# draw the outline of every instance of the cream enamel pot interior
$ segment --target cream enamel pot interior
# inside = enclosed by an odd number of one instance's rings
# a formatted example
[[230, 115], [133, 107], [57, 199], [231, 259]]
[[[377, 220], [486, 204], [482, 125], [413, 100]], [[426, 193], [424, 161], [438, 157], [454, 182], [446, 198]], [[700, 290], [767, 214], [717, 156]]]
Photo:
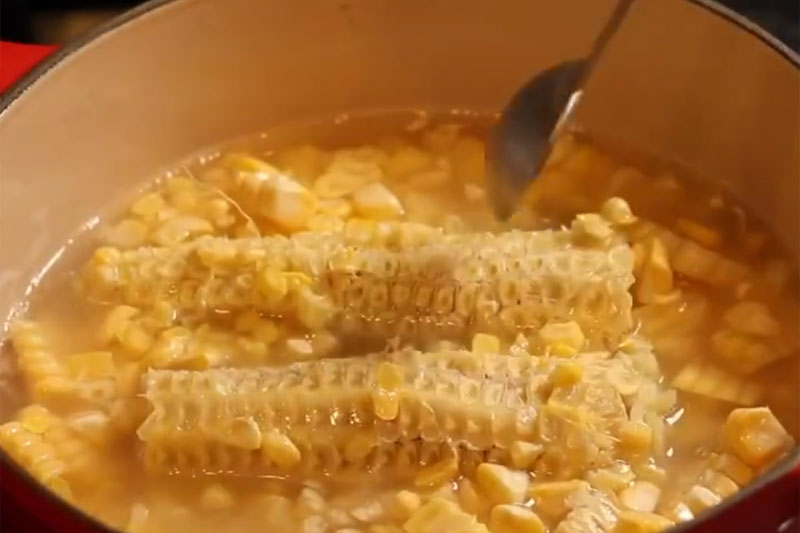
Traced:
[[[170, 161], [217, 142], [299, 119], [360, 110], [407, 108], [497, 110], [532, 73], [584, 54], [614, 4], [613, 0], [404, 0], [153, 0], [56, 54], [5, 94], [0, 111], [0, 312], [5, 318], [24, 297], [28, 283], [75, 233], [121, 190], [126, 190]], [[713, 3], [678, 0], [639, 0], [593, 76], [575, 118], [577, 127], [675, 161], [733, 192], [772, 226], [794, 258], [800, 257], [800, 58], [760, 30]], [[742, 493], [676, 531], [767, 531], [797, 512], [800, 452], [796, 451]], [[2, 453], [3, 489], [60, 530], [95, 530], [100, 527], [40, 489]]]

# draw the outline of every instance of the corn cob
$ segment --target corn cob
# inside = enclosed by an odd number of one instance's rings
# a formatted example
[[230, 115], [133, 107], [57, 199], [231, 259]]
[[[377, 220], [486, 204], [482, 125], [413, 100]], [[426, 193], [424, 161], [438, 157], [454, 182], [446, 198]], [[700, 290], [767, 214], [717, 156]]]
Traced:
[[[430, 229], [421, 244], [409, 248], [404, 245], [361, 245], [349, 237], [315, 234], [236, 240], [204, 238], [173, 248], [143, 248], [127, 251], [100, 249], [82, 277], [90, 298], [142, 306], [166, 301], [184, 309], [232, 311], [249, 308], [276, 315], [295, 315], [310, 329], [320, 329], [334, 321], [347, 331], [377, 330], [382, 335], [398, 334], [404, 337], [429, 333], [437, 338], [458, 336], [475, 329], [505, 333], [537, 329], [549, 320], [576, 320], [591, 341], [617, 341], [631, 326], [632, 251], [624, 244], [585, 249], [571, 244], [570, 231], [510, 232], [498, 235], [484, 234], [445, 235]], [[386, 224], [387, 228], [401, 236], [403, 224]]]
[[[145, 458], [151, 469], [211, 473], [272, 474], [328, 472], [392, 467], [401, 475], [451, 457], [466, 471], [487, 460], [511, 464], [514, 443], [542, 441], [556, 457], [580, 462], [575, 468], [611, 460], [615, 438], [602, 438], [602, 433], [613, 433], [627, 415], [620, 395], [600, 378], [603, 372], [586, 372], [592, 379], [563, 389], [548, 380], [548, 370], [555, 364], [544, 358], [525, 359], [498, 355], [482, 360], [467, 352], [420, 353], [401, 352], [393, 354], [297, 363], [281, 368], [243, 369], [215, 369], [202, 372], [151, 370], [145, 378], [145, 395], [153, 409], [138, 433], [145, 446]], [[601, 356], [587, 354], [587, 361], [602, 362]], [[537, 422], [539, 408], [547, 416]]]

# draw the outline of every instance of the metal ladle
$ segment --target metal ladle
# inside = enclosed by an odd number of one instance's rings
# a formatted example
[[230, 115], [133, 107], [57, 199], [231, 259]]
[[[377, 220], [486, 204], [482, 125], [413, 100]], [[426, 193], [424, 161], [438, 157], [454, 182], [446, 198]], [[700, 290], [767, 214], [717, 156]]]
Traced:
[[486, 154], [489, 195], [497, 217], [505, 221], [515, 210], [524, 192], [537, 175], [550, 154], [553, 142], [558, 136], [564, 123], [580, 97], [581, 90], [610, 39], [616, 33], [634, 0], [619, 0], [595, 41], [587, 57], [558, 64], [534, 76], [514, 95], [502, 112], [499, 120], [491, 133]]

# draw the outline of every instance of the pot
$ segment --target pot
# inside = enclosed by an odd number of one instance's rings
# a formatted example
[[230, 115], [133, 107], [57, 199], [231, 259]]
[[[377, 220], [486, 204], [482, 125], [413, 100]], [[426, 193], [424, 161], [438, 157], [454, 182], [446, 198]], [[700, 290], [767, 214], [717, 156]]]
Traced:
[[[289, 2], [254, 0], [153, 0], [51, 56], [6, 93], [0, 106], [0, 273], [0, 313], [6, 318], [24, 297], [27, 286], [63, 245], [120, 190], [128, 190], [145, 175], [202, 147], [281, 123], [357, 110], [403, 108], [497, 110], [532, 73], [584, 54], [613, 6], [614, 0], [505, 0], [501, 3], [478, 0], [296, 0]], [[576, 127], [679, 163], [731, 192], [771, 226], [793, 258], [800, 258], [800, 58], [756, 26], [707, 0], [642, 0], [636, 3], [595, 73], [575, 116]], [[800, 448], [734, 497], [674, 531], [780, 531], [797, 516], [800, 497]], [[104, 528], [39, 487], [0, 450], [3, 494], [58, 531], [98, 531]]]

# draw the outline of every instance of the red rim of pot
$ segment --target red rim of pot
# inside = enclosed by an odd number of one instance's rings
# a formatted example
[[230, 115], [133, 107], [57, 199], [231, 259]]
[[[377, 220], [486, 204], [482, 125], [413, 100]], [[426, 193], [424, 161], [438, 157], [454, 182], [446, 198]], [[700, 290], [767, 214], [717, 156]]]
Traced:
[[[698, 527], [711, 526], [707, 531], [742, 531], [743, 523], [737, 527], [735, 519], [745, 513], [757, 513], [764, 519], [771, 510], [775, 513], [772, 524], [776, 532], [782, 529], [780, 524], [788, 519], [797, 518], [800, 504], [800, 446], [798, 446], [769, 470], [734, 495], [697, 516], [694, 520], [678, 525], [671, 529], [671, 533], [687, 533]], [[45, 525], [52, 527], [58, 518], [67, 519], [67, 524], [61, 523], [59, 529], [76, 528], [80, 530], [112, 533], [116, 531], [63, 500], [45, 488], [0, 448], [0, 470], [6, 489], [10, 488], [16, 502], [27, 508], [31, 514], [40, 518]], [[10, 107], [17, 98], [53, 67], [88, 43], [103, 35], [145, 14], [165, 6], [175, 0], [151, 0], [95, 28], [52, 54], [9, 87], [0, 99], [0, 114]], [[756, 24], [735, 12], [711, 0], [688, 0], [692, 3], [738, 26], [764, 43], [800, 71], [800, 55]], [[50, 509], [37, 506], [37, 502], [50, 504]], [[765, 500], [770, 501], [772, 509], [764, 509]], [[739, 508], [743, 513], [730, 514], [733, 508]], [[767, 533], [766, 524], [762, 522], [760, 530]], [[54, 511], [54, 515], [40, 516], [50, 510]], [[731, 516], [733, 520], [724, 521], [725, 514]], [[779, 502], [786, 503], [785, 507], [776, 506]], [[17, 478], [9, 480], [9, 474]]]

